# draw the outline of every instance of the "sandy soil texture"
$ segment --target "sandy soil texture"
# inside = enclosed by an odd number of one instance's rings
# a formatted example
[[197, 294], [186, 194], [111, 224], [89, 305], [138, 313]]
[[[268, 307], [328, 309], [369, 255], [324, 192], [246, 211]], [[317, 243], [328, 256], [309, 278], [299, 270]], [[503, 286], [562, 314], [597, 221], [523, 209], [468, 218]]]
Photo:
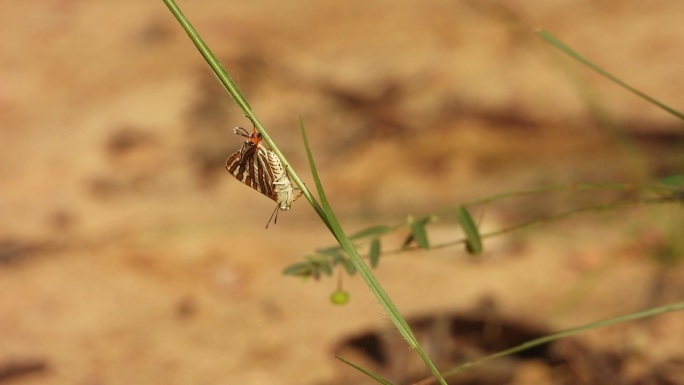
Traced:
[[[367, 381], [333, 357], [334, 351], [356, 359], [398, 384], [422, 379], [424, 369], [397, 336], [377, 302], [357, 275], [343, 278], [342, 285], [352, 296], [348, 306], [334, 306], [328, 298], [338, 285], [337, 276], [312, 282], [282, 275], [283, 269], [335, 241], [303, 198], [264, 230], [275, 203], [236, 181], [224, 168], [225, 159], [242, 144], [231, 128], [250, 125], [224, 91], [162, 1], [117, 1], [46, 0], [5, 3], [0, 14], [0, 347], [0, 384], [270, 384], [346, 384]], [[307, 186], [313, 186], [299, 132], [300, 116], [306, 125], [320, 173], [333, 206], [348, 233], [379, 224], [391, 225], [494, 195], [568, 183], [647, 183], [682, 171], [682, 122], [573, 62], [533, 33], [537, 27], [549, 31], [601, 66], [645, 92], [677, 108], [684, 91], [681, 63], [684, 58], [684, 2], [676, 0], [537, 1], [490, 2], [429, 0], [352, 2], [263, 0], [252, 2], [195, 0], [178, 3], [226, 67]], [[558, 330], [680, 300], [684, 295], [681, 265], [681, 204], [643, 204], [581, 214], [485, 239], [485, 254], [473, 259], [461, 246], [384, 256], [375, 272], [442, 368]], [[672, 314], [593, 331], [527, 356], [509, 357], [452, 382], [476, 384], [683, 384], [683, 314]], [[516, 198], [478, 206], [472, 212], [483, 232], [495, 231], [577, 208], [635, 198], [635, 193], [578, 190]], [[450, 213], [429, 227], [430, 241], [437, 245], [463, 236]], [[383, 238], [383, 246], [400, 245], [408, 233], [404, 228]]]

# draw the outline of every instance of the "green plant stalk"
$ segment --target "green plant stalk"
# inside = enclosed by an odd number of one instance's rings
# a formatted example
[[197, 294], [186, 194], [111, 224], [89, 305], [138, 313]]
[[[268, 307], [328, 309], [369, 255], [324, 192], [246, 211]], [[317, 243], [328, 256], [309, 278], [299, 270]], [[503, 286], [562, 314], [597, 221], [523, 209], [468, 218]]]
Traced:
[[[573, 184], [553, 185], [527, 190], [499, 194], [441, 210], [433, 214], [417, 219], [422, 221], [429, 217], [437, 220], [442, 216], [458, 211], [461, 207], [469, 207], [486, 204], [510, 198], [560, 191], [584, 191], [607, 190], [638, 191], [642, 188], [629, 184], [603, 183], [575, 183]], [[620, 208], [624, 206], [646, 203], [670, 203], [677, 200], [673, 197], [652, 199], [632, 199], [595, 206], [584, 207], [560, 213], [544, 218], [523, 223], [488, 233], [479, 234], [480, 239], [489, 238], [510, 232], [533, 227], [545, 223], [558, 221], [577, 214], [594, 211], [602, 211]], [[357, 233], [361, 236], [351, 238], [364, 238], [368, 236], [377, 236], [377, 238], [410, 226], [411, 222], [407, 221], [389, 226], [375, 226], [384, 230], [380, 233], [366, 234], [369, 229], [362, 229]], [[430, 245], [430, 250], [446, 248], [465, 243], [465, 239], [452, 241], [438, 244]], [[398, 254], [408, 251], [420, 250], [420, 247], [401, 247], [401, 248], [383, 251], [381, 255]], [[671, 191], [666, 186], [659, 189], [665, 192]]]
[[[631, 184], [609, 183], [572, 183], [567, 184], [543, 186], [538, 188], [504, 193], [495, 195], [481, 199], [443, 209], [432, 214], [427, 215], [413, 220], [426, 220], [429, 218], [436, 222], [441, 217], [448, 214], [457, 213], [463, 207], [470, 207], [478, 205], [488, 204], [497, 201], [518, 197], [556, 192], [586, 191], [605, 190], [637, 191], [641, 189]], [[352, 239], [359, 239], [369, 237], [382, 236], [405, 228], [410, 227], [411, 221], [407, 220], [406, 221], [392, 225], [374, 226], [370, 228], [362, 229], [350, 237]], [[381, 232], [370, 231], [375, 228], [382, 228]], [[590, 209], [581, 209], [580, 212], [592, 210]], [[412, 248], [408, 247], [402, 250], [412, 250]], [[524, 224], [520, 226], [526, 227], [531, 224]], [[661, 190], [668, 190], [664, 186]], [[445, 246], [453, 245], [452, 242]], [[438, 246], [431, 246], [432, 249]], [[564, 213], [561, 215], [569, 215]]]
[[324, 222], [327, 224], [323, 210], [291, 166], [285, 157], [273, 141], [268, 133], [260, 122], [253, 113], [251, 108], [247, 101], [237, 86], [218, 60], [201, 38], [192, 25], [177, 5], [174, 0], [163, 0], [171, 12], [183, 28], [218, 78], [220, 82], [242, 110], [245, 116], [250, 120], [260, 133], [264, 140], [275, 153], [285, 168], [292, 179], [302, 192], [304, 196]]
[[303, 124], [300, 118], [300, 125], [302, 136], [310, 167], [324, 212], [332, 230], [333, 234], [349, 257], [354, 266], [383, 307], [386, 313], [397, 329], [407, 342], [411, 348], [415, 349], [416, 351], [430, 369], [435, 377], [441, 384], [446, 385], [446, 382], [438, 370], [421, 347], [409, 326], [396, 307], [359, 254], [355, 247], [342, 229], [328, 201], [316, 168]]
[[[433, 217], [437, 219], [442, 216], [453, 212], [457, 212], [462, 207], [469, 208], [478, 205], [488, 204], [494, 202], [507, 199], [532, 195], [543, 194], [551, 192], [565, 192], [586, 191], [607, 190], [611, 191], [615, 190], [620, 191], [633, 191], [646, 190], [646, 188], [641, 188], [632, 184], [626, 183], [569, 183], [571, 184], [549, 185], [527, 190], [508, 192], [495, 195], [450, 207], [439, 211], [433, 214]], [[396, 228], [401, 228], [409, 225], [406, 223], [396, 225]]]
[[[501, 351], [485, 357], [459, 365], [445, 372], [444, 376], [451, 376], [461, 371], [494, 359], [512, 354], [557, 340], [587, 331], [606, 327], [650, 317], [654, 317], [658, 315], [684, 310], [684, 302], [679, 302], [668, 305], [628, 314], [582, 325], [555, 333], [523, 343], [515, 347]], [[413, 385], [428, 385], [433, 383], [435, 379], [429, 378], [418, 382]]]
[[537, 30], [536, 33], [545, 41], [591, 69], [597, 73], [611, 81], [641, 98], [655, 105], [682, 120], [684, 120], [684, 114], [638, 90], [619, 79], [582, 56], [551, 34], [543, 30]]
[[[605, 327], [672, 312], [684, 310], [684, 302], [680, 302], [639, 312], [611, 318], [595, 322], [572, 328], [529, 341], [512, 348], [472, 361], [462, 364], [443, 373], [446, 377], [457, 373], [463, 370], [480, 364], [490, 360], [515, 353], [556, 340], [586, 331]], [[432, 383], [434, 379], [426, 379], [416, 384], [427, 385]]]
[[355, 364], [336, 354], [335, 353], [334, 357], [346, 364], [361, 372], [370, 377], [379, 383], [386, 385], [392, 385], [392, 383], [384, 379], [375, 373], [361, 367]]
[[[621, 208], [627, 206], [635, 205], [645, 203], [660, 203], [672, 203], [676, 202], [676, 198], [660, 198], [658, 199], [641, 199], [621, 201], [595, 206], [584, 207], [560, 213], [544, 218], [522, 223], [512, 226], [487, 233], [480, 234], [480, 239], [495, 237], [503, 234], [524, 229], [527, 229], [547, 223], [555, 222], [578, 214], [587, 212], [612, 210]], [[460, 240], [451, 241], [433, 245], [430, 246], [430, 250], [442, 249], [466, 243], [467, 239], [458, 239]], [[417, 247], [405, 247], [384, 251], [382, 255], [395, 254], [399, 254], [404, 252], [422, 250]]]

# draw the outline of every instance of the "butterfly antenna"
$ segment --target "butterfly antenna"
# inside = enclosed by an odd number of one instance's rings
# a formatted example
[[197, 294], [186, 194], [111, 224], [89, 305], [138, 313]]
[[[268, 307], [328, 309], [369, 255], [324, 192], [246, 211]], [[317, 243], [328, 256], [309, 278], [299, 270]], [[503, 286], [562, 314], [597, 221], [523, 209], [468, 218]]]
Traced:
[[247, 130], [241, 127], [235, 127], [233, 130], [235, 134], [245, 137], [249, 137], [250, 135]]
[[271, 222], [274, 218], [275, 216], [275, 220], [273, 222], [275, 225], [277, 222], [277, 215], [279, 207], [277, 205], [274, 211], [269, 219], [269, 220], [266, 225], [266, 228], [267, 230]]

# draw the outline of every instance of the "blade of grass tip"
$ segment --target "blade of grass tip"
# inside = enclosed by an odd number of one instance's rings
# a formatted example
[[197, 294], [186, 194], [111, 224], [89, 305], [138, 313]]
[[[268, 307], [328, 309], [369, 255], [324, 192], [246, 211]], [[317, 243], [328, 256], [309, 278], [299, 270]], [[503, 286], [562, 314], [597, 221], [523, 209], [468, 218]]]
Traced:
[[[300, 128], [305, 150], [316, 188], [319, 195], [319, 200], [322, 200], [322, 187], [313, 158], [304, 126], [303, 120], [300, 116]], [[307, 188], [307, 191], [302, 190], [307, 199], [311, 198], [310, 202], [319, 216], [334, 236], [335, 234], [328, 218], [331, 213], [325, 210], [325, 206], [321, 207], [310, 194]]]
[[319, 199], [321, 203], [324, 215], [321, 218], [327, 223], [329, 223], [329, 218], [332, 214], [323, 190], [322, 184], [320, 180], [310, 147], [304, 126], [303, 122], [300, 117], [300, 127], [303, 141], [307, 157], [314, 181], [316, 189], [319, 195]]
[[536, 33], [545, 41], [563, 52], [616, 84], [651, 103], [657, 106], [684, 121], [684, 114], [638, 90], [619, 79], [593, 63], [573, 50], [568, 46], [551, 34], [543, 30], [537, 30]]
[[380, 383], [384, 385], [393, 385], [392, 383], [384, 379], [378, 375], [353, 363], [336, 354], [335, 353], [334, 357], [346, 364], [361, 372], [371, 378]]
[[440, 383], [440, 384], [447, 385], [446, 382], [435, 366], [421, 347], [407, 323], [382, 287], [374, 276], [342, 229], [334, 214], [328, 201], [317, 171], [313, 157], [302, 121], [300, 119], [300, 127], [302, 132], [302, 136], [312, 174], [321, 203], [324, 215], [323, 219], [331, 230], [332, 233], [348, 255], [351, 261], [364, 280], [364, 281], [374, 294], [397, 329], [407, 342], [420, 356]]

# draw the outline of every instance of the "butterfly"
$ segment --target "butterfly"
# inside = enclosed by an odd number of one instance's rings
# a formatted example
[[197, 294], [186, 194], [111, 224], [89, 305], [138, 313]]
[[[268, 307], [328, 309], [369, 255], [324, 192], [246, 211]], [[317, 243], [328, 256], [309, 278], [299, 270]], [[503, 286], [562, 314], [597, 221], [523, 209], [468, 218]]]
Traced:
[[292, 182], [284, 167], [274, 152], [261, 146], [262, 137], [255, 127], [251, 135], [243, 127], [235, 127], [234, 133], [246, 138], [240, 149], [231, 155], [226, 162], [226, 169], [239, 181], [275, 201], [277, 205], [266, 226], [266, 229], [275, 215], [276, 224], [278, 209], [285, 211], [290, 209], [291, 205], [302, 193]]

